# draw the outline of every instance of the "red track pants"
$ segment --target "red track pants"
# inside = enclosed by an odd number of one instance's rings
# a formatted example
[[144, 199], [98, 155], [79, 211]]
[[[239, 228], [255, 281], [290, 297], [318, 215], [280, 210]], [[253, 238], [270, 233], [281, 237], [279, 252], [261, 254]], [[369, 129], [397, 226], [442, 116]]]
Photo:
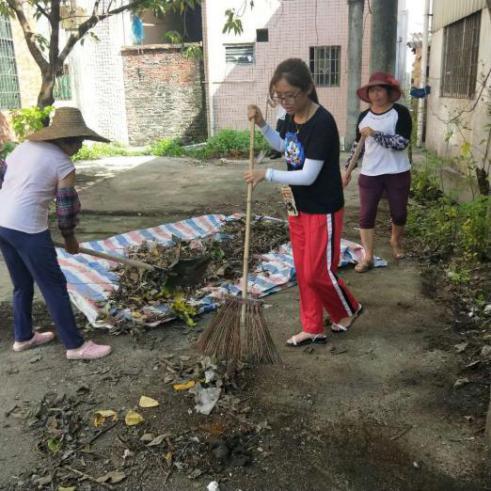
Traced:
[[338, 278], [337, 271], [340, 255], [340, 248], [344, 210], [342, 209], [332, 214], [308, 214], [300, 212], [298, 216], [289, 217], [290, 234], [296, 271], [297, 281], [300, 292], [300, 315], [303, 331], [313, 334], [324, 333], [323, 308], [327, 311], [332, 322], [339, 322], [342, 318], [352, 316], [358, 308], [359, 304], [347, 288], [342, 279]]

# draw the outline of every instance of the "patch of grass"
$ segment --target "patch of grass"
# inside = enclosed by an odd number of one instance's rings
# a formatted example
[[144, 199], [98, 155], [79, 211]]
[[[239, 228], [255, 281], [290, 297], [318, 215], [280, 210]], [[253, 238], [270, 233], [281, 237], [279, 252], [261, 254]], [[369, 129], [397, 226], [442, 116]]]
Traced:
[[[412, 197], [424, 206], [412, 207], [408, 221], [408, 234], [417, 240], [422, 250], [440, 260], [457, 260], [461, 259], [467, 262], [488, 261], [491, 248], [491, 233], [490, 218], [491, 196], [480, 196], [467, 203], [460, 203], [443, 194], [439, 187], [436, 179], [429, 168], [421, 170], [414, 170], [412, 181]], [[457, 275], [461, 278], [467, 275]]]
[[[199, 155], [203, 158], [220, 158], [224, 157], [237, 158], [246, 158], [249, 154], [249, 131], [239, 131], [226, 129], [219, 132], [208, 140], [203, 148], [194, 151], [195, 155]], [[254, 148], [256, 153], [262, 150], [267, 150], [269, 146], [260, 132], [256, 131]]]
[[[154, 143], [151, 148], [152, 155], [177, 157], [182, 156], [187, 156], [199, 159], [203, 159], [222, 158], [226, 157], [231, 158], [247, 158], [249, 154], [249, 131], [226, 130], [222, 130], [212, 137], [201, 147], [189, 149], [183, 147], [179, 140], [173, 139], [163, 139]], [[254, 149], [257, 154], [259, 151], [269, 149], [269, 145], [260, 132], [256, 132]]]
[[108, 157], [119, 156], [128, 156], [145, 155], [147, 152], [134, 150], [117, 143], [96, 143], [92, 145], [83, 145], [79, 152], [72, 158], [74, 161], [83, 160], [96, 160]]
[[185, 155], [185, 150], [182, 146], [178, 140], [166, 138], [158, 141], [153, 144], [150, 149], [150, 154], [158, 156], [179, 157]]

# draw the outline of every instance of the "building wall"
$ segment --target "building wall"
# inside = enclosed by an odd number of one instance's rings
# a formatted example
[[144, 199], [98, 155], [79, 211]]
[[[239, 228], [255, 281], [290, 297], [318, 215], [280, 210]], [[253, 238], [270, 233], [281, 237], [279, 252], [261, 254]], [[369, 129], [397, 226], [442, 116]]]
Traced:
[[41, 73], [39, 67], [35, 62], [27, 46], [20, 23], [14, 18], [10, 19], [14, 44], [14, 48], [16, 60], [20, 94], [22, 107], [28, 107], [37, 105], [37, 99], [41, 86]]
[[99, 40], [87, 37], [83, 45], [78, 42], [69, 58], [72, 72], [75, 102], [82, 112], [88, 125], [109, 139], [126, 144], [128, 143], [125, 97], [123, 77], [123, 63], [121, 53], [121, 47], [131, 43], [131, 27], [129, 13], [124, 13], [99, 22], [93, 30]]
[[155, 45], [129, 48], [123, 49], [124, 74], [129, 142], [134, 145], [148, 144], [163, 138], [178, 138], [187, 142], [194, 141], [202, 141], [206, 136], [206, 119], [204, 105], [203, 71], [201, 60], [187, 59], [177, 47], [170, 45]]
[[[257, 104], [265, 112], [269, 122], [274, 122], [276, 111], [266, 106], [269, 81], [277, 64], [289, 57], [299, 57], [308, 63], [310, 46], [341, 45], [341, 78], [339, 87], [319, 87], [318, 94], [321, 102], [335, 117], [342, 138], [345, 133], [347, 85], [348, 3], [344, 0], [293, 0], [289, 1], [269, 0], [255, 3], [252, 10], [242, 0], [205, 0], [203, 7], [204, 36], [209, 128], [211, 134], [223, 128], [245, 129], [247, 125], [246, 108], [248, 104]], [[255, 63], [251, 65], [241, 65], [225, 64], [225, 44], [256, 42], [256, 29], [269, 28], [269, 41], [255, 44]], [[239, 11], [246, 5], [242, 18], [244, 30], [243, 35], [223, 34], [221, 22], [225, 20], [224, 13], [227, 8], [235, 8]], [[368, 59], [370, 36], [370, 17], [365, 20], [363, 69], [362, 80], [368, 80]], [[368, 11], [368, 3], [365, 7], [365, 16]]]
[[433, 0], [432, 9], [432, 27], [434, 31], [438, 31], [443, 27], [449, 24], [465, 17], [486, 7], [486, 0]]
[[[488, 131], [485, 126], [491, 122], [489, 104], [491, 104], [491, 79], [488, 78], [487, 86], [481, 92], [483, 77], [491, 68], [491, 26], [490, 15], [487, 9], [483, 9], [481, 16], [480, 45], [478, 60], [479, 65], [477, 78], [476, 95], [473, 99], [457, 99], [440, 96], [441, 69], [442, 65], [444, 29], [440, 28], [432, 34], [431, 44], [429, 82], [431, 86], [431, 94], [428, 99], [426, 142], [426, 147], [444, 157], [459, 156], [464, 138], [471, 142], [474, 156], [479, 157], [484, 157], [485, 147], [482, 142], [487, 140]], [[448, 122], [459, 113], [462, 113], [460, 127], [464, 135]], [[451, 137], [447, 138], [449, 131], [453, 133]], [[476, 101], [479, 94], [481, 95], [480, 100]]]

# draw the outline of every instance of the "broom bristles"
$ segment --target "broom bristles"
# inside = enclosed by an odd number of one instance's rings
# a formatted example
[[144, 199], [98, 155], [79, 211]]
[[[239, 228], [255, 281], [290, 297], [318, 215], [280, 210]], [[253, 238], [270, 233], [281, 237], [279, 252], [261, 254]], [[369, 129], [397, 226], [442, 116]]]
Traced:
[[[236, 297], [227, 297], [225, 302], [198, 340], [197, 347], [204, 354], [228, 361], [247, 361], [254, 364], [265, 363], [277, 363], [281, 360], [262, 312], [262, 302], [252, 299], [243, 299]], [[246, 309], [244, 321], [241, 330], [241, 312], [244, 302]]]

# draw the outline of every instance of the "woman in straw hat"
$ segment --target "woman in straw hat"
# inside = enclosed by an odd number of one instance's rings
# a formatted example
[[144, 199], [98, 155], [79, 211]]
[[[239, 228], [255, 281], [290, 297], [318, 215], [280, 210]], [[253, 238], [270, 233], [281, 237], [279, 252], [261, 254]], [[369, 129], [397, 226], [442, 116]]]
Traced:
[[48, 228], [48, 206], [55, 197], [58, 224], [64, 238], [66, 251], [76, 255], [79, 246], [74, 231], [77, 224], [80, 205], [75, 188], [75, 168], [70, 158], [80, 149], [85, 139], [103, 142], [109, 141], [87, 127], [79, 109], [66, 107], [57, 109], [51, 125], [31, 135], [8, 156], [6, 163], [0, 169], [0, 246], [14, 286], [13, 308], [14, 322], [14, 339], [13, 350], [17, 352], [27, 350], [49, 342], [54, 338], [54, 332], [33, 332], [32, 319], [33, 283], [37, 284], [43, 295], [59, 336], [65, 347], [67, 359], [94, 359], [104, 357], [111, 352], [110, 346], [96, 344], [91, 341], [85, 341], [77, 327], [67, 291], [66, 280], [57, 262], [56, 253]]
[[343, 177], [343, 186], [347, 185], [351, 178], [350, 160], [361, 137], [365, 137], [363, 160], [359, 178], [360, 208], [360, 218], [359, 222], [361, 239], [364, 250], [364, 259], [354, 268], [359, 273], [365, 272], [373, 268], [374, 250], [374, 230], [378, 204], [385, 191], [389, 202], [392, 224], [392, 232], [390, 242], [395, 259], [400, 259], [404, 257], [402, 246], [402, 238], [407, 216], [407, 205], [410, 187], [410, 164], [406, 150], [409, 143], [412, 129], [412, 121], [408, 108], [396, 103], [401, 96], [401, 90], [397, 81], [387, 73], [378, 72], [372, 74], [368, 83], [357, 90], [357, 94], [360, 99], [370, 104], [370, 107], [359, 115], [356, 131], [356, 140], [346, 166], [347, 170]]

